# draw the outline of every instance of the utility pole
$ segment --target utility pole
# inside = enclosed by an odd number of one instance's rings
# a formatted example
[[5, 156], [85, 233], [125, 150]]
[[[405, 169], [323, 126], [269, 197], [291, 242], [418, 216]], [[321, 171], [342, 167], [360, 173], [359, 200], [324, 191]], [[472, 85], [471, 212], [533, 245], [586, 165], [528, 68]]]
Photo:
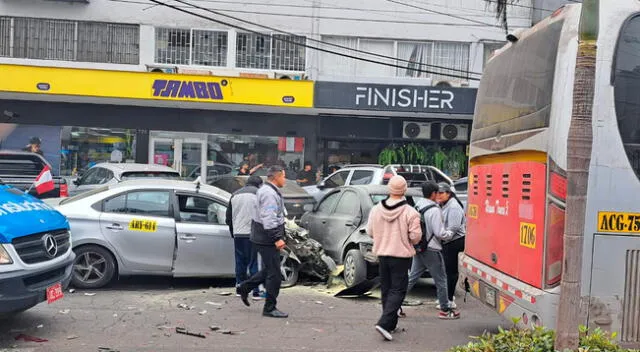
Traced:
[[566, 209], [564, 241], [564, 257], [555, 346], [556, 350], [577, 349], [579, 342], [579, 324], [585, 324], [585, 318], [582, 313], [588, 307], [589, 297], [582, 297], [581, 288], [586, 203], [589, 173], [593, 140], [592, 121], [596, 65], [597, 42], [599, 26], [599, 0], [584, 0], [581, 11], [579, 33], [579, 45], [575, 70], [573, 94], [573, 107], [567, 145], [567, 175], [568, 187]]

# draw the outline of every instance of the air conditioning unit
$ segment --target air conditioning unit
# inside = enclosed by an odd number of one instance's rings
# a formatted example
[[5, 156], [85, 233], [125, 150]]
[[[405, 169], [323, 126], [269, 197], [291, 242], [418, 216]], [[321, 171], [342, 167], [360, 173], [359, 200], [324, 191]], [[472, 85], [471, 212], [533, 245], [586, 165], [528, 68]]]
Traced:
[[403, 124], [403, 138], [408, 139], [431, 139], [431, 123], [422, 122], [418, 122], [404, 121]]
[[457, 141], [468, 141], [468, 132], [469, 126], [465, 124], [451, 124], [443, 123], [441, 126], [441, 135], [440, 140]]
[[304, 72], [275, 72], [274, 74], [274, 78], [277, 79], [302, 80], [306, 80], [308, 78], [307, 77]]
[[147, 66], [147, 71], [149, 72], [168, 73], [175, 74], [173, 73], [178, 73], [178, 68], [176, 67], [162, 66], [149, 65], [145, 65]]

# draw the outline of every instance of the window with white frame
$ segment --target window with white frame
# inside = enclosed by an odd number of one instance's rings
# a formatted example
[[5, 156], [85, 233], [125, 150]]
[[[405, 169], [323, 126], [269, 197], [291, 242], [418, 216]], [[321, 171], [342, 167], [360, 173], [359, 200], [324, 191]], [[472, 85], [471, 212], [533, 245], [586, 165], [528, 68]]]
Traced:
[[245, 33], [238, 33], [236, 43], [236, 66], [240, 68], [269, 69], [295, 71], [304, 71], [306, 63], [306, 37], [302, 36], [294, 36], [277, 34], [271, 35], [267, 34]]
[[[334, 51], [396, 66], [400, 66], [396, 68], [390, 66], [342, 57], [334, 54], [322, 53], [320, 59], [321, 76], [340, 77], [347, 79], [355, 76], [372, 77], [397, 77], [430, 78], [435, 82], [445, 80], [451, 82], [466, 82], [465, 78], [450, 77], [450, 75], [468, 77], [470, 44], [462, 42], [445, 42], [435, 41], [415, 42], [347, 37], [322, 37], [323, 42], [340, 45], [347, 48], [337, 48], [324, 45]], [[352, 49], [360, 50], [364, 52], [357, 52]], [[370, 55], [366, 53], [376, 54], [381, 56]], [[397, 59], [389, 59], [384, 57], [389, 57]]]
[[225, 31], [186, 29], [166, 28], [156, 28], [156, 49], [155, 62], [162, 64], [209, 66], [226, 66], [227, 62], [228, 33]]
[[124, 24], [39, 18], [7, 17], [0, 17], [0, 56], [18, 58], [94, 62], [106, 63], [139, 64], [139, 25]]

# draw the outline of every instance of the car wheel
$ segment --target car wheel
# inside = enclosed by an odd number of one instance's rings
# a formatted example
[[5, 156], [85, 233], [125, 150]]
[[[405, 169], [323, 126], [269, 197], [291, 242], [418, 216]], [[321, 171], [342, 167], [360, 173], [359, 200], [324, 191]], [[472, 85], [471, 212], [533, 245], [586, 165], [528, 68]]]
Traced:
[[281, 283], [281, 287], [284, 288], [295, 286], [297, 282], [299, 274], [299, 266], [297, 262], [293, 259], [289, 257], [288, 253], [284, 252], [281, 256], [281, 264], [280, 268], [282, 280]]
[[365, 280], [367, 274], [366, 263], [364, 257], [359, 249], [352, 249], [347, 252], [344, 261], [344, 269], [343, 274], [345, 283], [347, 287], [351, 287]]
[[115, 272], [115, 260], [111, 253], [105, 249], [101, 247], [93, 245], [79, 247], [73, 251], [76, 253], [76, 258], [73, 264], [72, 285], [78, 288], [93, 289], [102, 287], [110, 283], [114, 276]]

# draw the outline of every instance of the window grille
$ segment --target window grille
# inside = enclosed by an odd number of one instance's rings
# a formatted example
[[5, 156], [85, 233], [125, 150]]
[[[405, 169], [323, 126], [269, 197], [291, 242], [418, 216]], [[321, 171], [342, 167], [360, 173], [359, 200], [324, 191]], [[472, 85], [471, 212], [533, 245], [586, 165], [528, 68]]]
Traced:
[[197, 30], [166, 28], [156, 28], [156, 63], [164, 64], [187, 65], [214, 66], [226, 66], [227, 61], [228, 33], [223, 31]]
[[0, 56], [19, 58], [109, 63], [132, 64], [139, 64], [139, 25], [64, 20], [40, 18], [0, 17]]
[[192, 65], [210, 66], [227, 66], [227, 50], [228, 36], [227, 32], [223, 32], [203, 30], [193, 30], [193, 49]]
[[242, 68], [267, 69], [299, 71], [304, 71], [306, 63], [306, 48], [303, 46], [306, 42], [306, 37], [302, 36], [276, 35], [271, 36], [267, 34], [262, 35], [253, 33], [238, 33], [236, 44], [236, 66]]
[[76, 23], [73, 21], [50, 19], [26, 18], [14, 18], [14, 38], [13, 57], [21, 58], [75, 61], [75, 56]]
[[4, 17], [0, 17], [0, 57], [11, 57], [11, 18]]
[[135, 25], [90, 22], [78, 22], [78, 49], [77, 60], [79, 61], [108, 63], [139, 64], [139, 27]]

